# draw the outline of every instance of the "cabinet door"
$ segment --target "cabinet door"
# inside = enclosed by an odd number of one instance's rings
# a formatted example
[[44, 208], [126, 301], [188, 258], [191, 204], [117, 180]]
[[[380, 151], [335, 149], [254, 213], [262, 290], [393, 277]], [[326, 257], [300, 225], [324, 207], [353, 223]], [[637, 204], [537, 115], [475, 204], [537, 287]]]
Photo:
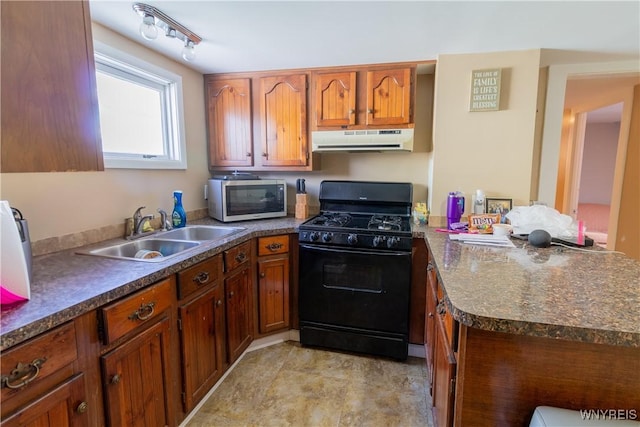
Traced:
[[236, 79], [208, 80], [206, 86], [207, 93], [206, 95], [208, 138], [209, 161], [211, 167], [233, 166], [246, 167], [253, 165], [253, 159], [251, 119], [251, 91], [250, 78]]
[[267, 259], [258, 260], [259, 290], [259, 326], [261, 334], [289, 327], [289, 265], [288, 254], [285, 255]]
[[435, 336], [436, 344], [434, 352], [434, 365], [432, 394], [433, 400], [433, 418], [435, 427], [449, 427], [453, 425], [453, 416], [455, 389], [456, 361], [447, 338], [444, 326], [437, 316], [435, 328]]
[[308, 162], [306, 96], [306, 74], [291, 75], [266, 77], [260, 78], [261, 86], [260, 96], [261, 108], [262, 144], [261, 166], [306, 166]]
[[89, 9], [88, 1], [35, 1], [24, 2], [2, 1], [1, 6], [1, 36], [2, 40], [1, 67], [1, 172], [97, 171], [104, 170], [99, 125], [99, 117]]
[[234, 273], [225, 279], [226, 316], [227, 326], [227, 337], [228, 363], [232, 364], [250, 344], [252, 340], [253, 325], [251, 289], [252, 290], [250, 273], [251, 269], [248, 266]]
[[84, 376], [79, 374], [54, 388], [18, 411], [13, 415], [2, 420], [1, 427], [26, 426], [50, 427], [73, 426], [88, 426], [89, 422], [86, 412], [88, 408], [84, 400], [85, 388]]
[[407, 124], [411, 122], [411, 96], [412, 92], [411, 75], [412, 73], [410, 68], [403, 68], [401, 69], [381, 70], [371, 71], [367, 72], [367, 125], [386, 125]]
[[435, 331], [436, 319], [436, 302], [437, 298], [436, 293], [436, 271], [431, 262], [429, 262], [427, 269], [426, 309], [425, 330], [425, 349], [426, 357], [425, 357], [428, 370], [428, 378], [430, 387], [433, 386], [434, 357], [434, 351], [436, 343]]
[[316, 126], [320, 127], [347, 126], [356, 124], [356, 71], [346, 72], [327, 73], [315, 74], [315, 110]]
[[145, 426], [159, 426], [174, 425], [173, 408], [174, 403], [169, 368], [170, 335], [169, 326], [169, 317], [165, 318], [101, 357], [107, 422], [111, 427], [136, 425]]
[[224, 351], [224, 306], [221, 286], [215, 286], [203, 295], [188, 303], [179, 307], [179, 311], [183, 376], [183, 404], [185, 413], [191, 411], [222, 375]]

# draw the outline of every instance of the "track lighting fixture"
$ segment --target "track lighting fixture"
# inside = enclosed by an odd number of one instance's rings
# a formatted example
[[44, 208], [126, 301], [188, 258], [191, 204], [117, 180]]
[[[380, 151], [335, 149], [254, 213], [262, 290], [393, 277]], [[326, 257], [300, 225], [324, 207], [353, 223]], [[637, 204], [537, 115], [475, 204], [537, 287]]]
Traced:
[[155, 7], [141, 3], [134, 3], [133, 8], [143, 19], [140, 28], [140, 33], [144, 39], [151, 40], [157, 38], [158, 32], [158, 28], [164, 31], [165, 36], [172, 38], [176, 38], [184, 42], [184, 46], [182, 50], [182, 56], [185, 61], [193, 61], [195, 58], [195, 45], [199, 44], [203, 39]]

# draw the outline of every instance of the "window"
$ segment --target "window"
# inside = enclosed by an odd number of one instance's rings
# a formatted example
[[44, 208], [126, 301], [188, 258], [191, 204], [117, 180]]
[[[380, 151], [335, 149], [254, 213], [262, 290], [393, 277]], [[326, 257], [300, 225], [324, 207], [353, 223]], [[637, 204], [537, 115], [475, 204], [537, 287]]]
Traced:
[[100, 114], [100, 121], [105, 168], [172, 169], [187, 169], [182, 100], [182, 83], [181, 76], [147, 63], [94, 40], [95, 52], [96, 76]]

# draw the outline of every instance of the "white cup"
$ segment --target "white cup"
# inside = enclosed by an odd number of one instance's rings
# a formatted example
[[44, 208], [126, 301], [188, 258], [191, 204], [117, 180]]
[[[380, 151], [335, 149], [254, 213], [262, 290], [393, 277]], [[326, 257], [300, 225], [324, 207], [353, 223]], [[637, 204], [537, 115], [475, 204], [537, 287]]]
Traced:
[[492, 225], [493, 230], [493, 234], [496, 236], [508, 236], [512, 233], [512, 229], [513, 227], [509, 224], [508, 224], [497, 223]]

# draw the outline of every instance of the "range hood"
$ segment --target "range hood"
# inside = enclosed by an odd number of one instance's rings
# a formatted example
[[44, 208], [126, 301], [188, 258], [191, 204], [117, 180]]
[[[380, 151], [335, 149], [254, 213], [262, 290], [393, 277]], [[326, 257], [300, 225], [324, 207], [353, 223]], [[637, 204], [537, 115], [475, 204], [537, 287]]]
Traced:
[[412, 151], [414, 131], [413, 129], [374, 129], [369, 130], [347, 130], [325, 131], [312, 131], [312, 152], [334, 152], [345, 151], [349, 152], [368, 151]]

